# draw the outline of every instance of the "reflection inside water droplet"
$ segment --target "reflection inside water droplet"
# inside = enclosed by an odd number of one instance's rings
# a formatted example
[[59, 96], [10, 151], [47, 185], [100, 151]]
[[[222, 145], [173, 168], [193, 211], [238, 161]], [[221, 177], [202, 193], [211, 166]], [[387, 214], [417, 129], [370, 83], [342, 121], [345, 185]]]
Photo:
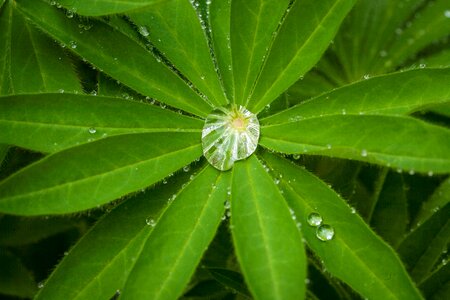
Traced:
[[233, 167], [235, 161], [244, 159], [250, 156], [256, 150], [260, 132], [259, 122], [255, 114], [252, 113], [242, 106], [232, 105], [215, 109], [206, 118], [202, 133], [202, 139], [203, 153], [205, 157], [211, 165], [220, 170], [227, 170]]
[[334, 236], [334, 228], [331, 226], [327, 224], [323, 224], [316, 228], [316, 236], [319, 240], [323, 241], [327, 241], [331, 240]]
[[314, 226], [319, 226], [322, 222], [323, 220], [320, 214], [313, 212], [308, 215], [307, 221], [309, 225]]

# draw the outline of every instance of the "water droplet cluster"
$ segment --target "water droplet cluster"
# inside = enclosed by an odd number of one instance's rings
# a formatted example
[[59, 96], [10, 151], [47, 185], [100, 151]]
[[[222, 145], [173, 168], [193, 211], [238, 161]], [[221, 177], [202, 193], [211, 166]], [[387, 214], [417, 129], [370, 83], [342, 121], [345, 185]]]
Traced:
[[307, 223], [311, 226], [316, 227], [316, 236], [319, 240], [324, 241], [328, 241], [334, 238], [334, 229], [331, 225], [325, 224], [323, 224], [323, 220], [322, 216], [318, 213], [317, 212], [313, 212], [308, 215], [307, 219]]
[[227, 106], [214, 109], [206, 118], [202, 133], [202, 138], [203, 154], [210, 164], [221, 171], [231, 169], [235, 161], [242, 160], [250, 156], [257, 148], [260, 132], [260, 126], [256, 115], [252, 113], [242, 106], [232, 105]]

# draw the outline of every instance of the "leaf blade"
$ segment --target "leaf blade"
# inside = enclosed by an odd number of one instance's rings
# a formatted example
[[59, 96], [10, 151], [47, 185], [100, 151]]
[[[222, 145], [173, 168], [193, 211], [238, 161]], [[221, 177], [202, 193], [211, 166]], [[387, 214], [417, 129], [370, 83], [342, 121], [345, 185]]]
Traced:
[[358, 160], [416, 172], [426, 172], [445, 173], [450, 171], [450, 144], [445, 141], [450, 140], [450, 130], [433, 125], [408, 117], [358, 115], [340, 115], [315, 118], [262, 127], [260, 144], [270, 149], [290, 154], [301, 153], [317, 154]]
[[[129, 299], [174, 299], [180, 296], [198, 264], [205, 249], [211, 241], [220, 223], [224, 210], [224, 202], [226, 198], [226, 189], [230, 178], [229, 173], [219, 172], [208, 165], [183, 189], [179, 193], [157, 222], [153, 231], [149, 237], [124, 289], [123, 296]], [[209, 196], [198, 199], [199, 194]], [[148, 276], [156, 272], [159, 276]], [[142, 286], [147, 287], [142, 290]]]
[[[287, 201], [303, 224], [302, 230], [309, 246], [321, 257], [327, 270], [348, 284], [363, 296], [371, 298], [398, 299], [421, 299], [420, 295], [410, 279], [400, 261], [391, 248], [373, 233], [360, 217], [353, 213], [350, 207], [332, 190], [323, 182], [305, 170], [288, 161], [268, 153], [264, 153], [263, 157], [270, 167], [278, 174], [282, 174], [282, 188]], [[302, 221], [312, 212], [318, 212], [326, 223], [334, 227], [335, 235], [331, 241], [323, 242], [317, 238], [315, 228]], [[352, 268], [348, 268], [348, 262], [353, 262]], [[383, 257], [383, 263], [377, 258]], [[358, 270], [358, 276], [354, 276], [356, 270]]]
[[113, 200], [132, 192], [146, 187], [162, 179], [197, 158], [201, 156], [201, 147], [198, 134], [188, 133], [140, 133], [115, 136], [69, 149], [49, 156], [12, 175], [0, 183], [0, 211], [14, 214], [31, 215], [65, 213], [83, 210], [97, 206]]
[[253, 296], [259, 299], [285, 299], [289, 298], [300, 299], [304, 297], [305, 289], [304, 282], [306, 270], [306, 260], [300, 233], [290, 215], [288, 207], [272, 179], [266, 172], [261, 164], [254, 155], [245, 161], [237, 162], [233, 169], [233, 178], [231, 206], [231, 222], [233, 239], [237, 256], [246, 281]]
[[[330, 0], [318, 2], [313, 0], [308, 1], [296, 1], [290, 9], [275, 39], [266, 62], [249, 101], [249, 109], [255, 113], [259, 112], [316, 64], [337, 31], [340, 24], [355, 2], [352, 0]], [[312, 19], [310, 15], [312, 11], [315, 15], [314, 22], [309, 23]]]
[[69, 94], [37, 94], [33, 95], [25, 95], [0, 97], [0, 141], [7, 144], [11, 144], [43, 152], [56, 152], [70, 147], [115, 135], [128, 133], [151, 132], [200, 132], [203, 125], [201, 120], [181, 115], [169, 110], [135, 101], [109, 97]]

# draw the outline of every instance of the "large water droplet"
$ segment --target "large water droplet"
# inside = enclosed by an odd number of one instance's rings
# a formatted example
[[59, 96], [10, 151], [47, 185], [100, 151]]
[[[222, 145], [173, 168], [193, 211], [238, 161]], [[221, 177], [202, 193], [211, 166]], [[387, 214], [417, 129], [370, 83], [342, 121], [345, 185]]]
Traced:
[[331, 226], [327, 224], [323, 224], [316, 228], [316, 237], [322, 241], [327, 241], [331, 240], [334, 236], [334, 228]]
[[211, 165], [220, 170], [227, 170], [233, 167], [235, 161], [242, 160], [250, 156], [256, 150], [260, 133], [260, 126], [256, 115], [252, 113], [242, 106], [232, 105], [228, 105], [230, 106], [217, 108], [210, 113], [206, 118], [202, 133], [202, 139], [203, 153], [205, 157]]
[[307, 221], [309, 225], [313, 226], [317, 226], [321, 225], [321, 224], [323, 220], [320, 214], [313, 212], [308, 215]]

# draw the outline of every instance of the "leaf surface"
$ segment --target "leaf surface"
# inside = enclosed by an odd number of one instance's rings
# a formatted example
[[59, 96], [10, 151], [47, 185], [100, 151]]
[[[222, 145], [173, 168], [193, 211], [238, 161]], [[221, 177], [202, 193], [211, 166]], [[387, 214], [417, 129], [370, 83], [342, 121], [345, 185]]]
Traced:
[[26, 268], [17, 256], [13, 254], [4, 248], [0, 248], [0, 296], [1, 294], [23, 298], [32, 298], [37, 289], [37, 286], [32, 277], [31, 274]]
[[128, 133], [149, 132], [200, 132], [203, 125], [201, 120], [181, 115], [172, 111], [148, 104], [116, 98], [85, 95], [65, 94], [40, 94], [36, 95], [27, 95], [0, 97], [0, 143], [11, 144], [43, 152], [55, 152], [73, 146], [93, 141], [113, 135]]
[[139, 258], [129, 277], [122, 296], [127, 299], [177, 299], [182, 293], [199, 262], [203, 253], [213, 238], [222, 218], [231, 173], [220, 172], [208, 165], [176, 195], [172, 202], [157, 221], [154, 230], [147, 240]]
[[58, 0], [58, 4], [78, 14], [86, 16], [98, 16], [123, 13], [130, 11], [137, 10], [145, 8], [155, 6], [153, 5], [171, 1], [169, 0], [119, 0], [121, 1], [113, 0]]
[[269, 52], [274, 36], [278, 32], [279, 23], [283, 18], [289, 5], [290, 1], [286, 0], [269, 1], [265, 0], [233, 0], [231, 3], [231, 32], [232, 66], [234, 77], [235, 92], [234, 98], [235, 103], [243, 105], [247, 104], [247, 99], [256, 81], [265, 60]]
[[16, 9], [12, 2], [8, 2], [0, 11], [0, 26], [2, 29], [0, 33], [0, 38], [3, 42], [0, 46], [0, 94], [13, 94], [35, 92], [53, 92], [62, 91], [81, 92], [81, 86], [77, 77], [68, 58], [61, 47], [55, 43], [29, 23]]
[[157, 219], [170, 197], [189, 177], [190, 173], [182, 173], [169, 179], [167, 184], [159, 186], [136, 195], [115, 208], [96, 223], [92, 228], [69, 252], [59, 264], [35, 299], [71, 299], [110, 299], [118, 291], [122, 290], [147, 238], [153, 229], [151, 220]]
[[81, 56], [105, 73], [146, 96], [155, 98], [167, 104], [204, 117], [212, 108], [176, 74], [165, 65], [154, 57], [152, 53], [134, 40], [121, 32], [114, 30], [104, 22], [89, 19], [88, 30], [80, 30], [79, 25], [84, 25], [81, 20], [74, 18], [70, 19], [61, 11], [40, 1], [31, 1], [21, 0], [16, 2], [18, 9], [27, 17], [45, 32], [62, 43], [69, 46], [70, 50]]
[[233, 170], [233, 181], [231, 193], [231, 225], [236, 254], [242, 271], [253, 297], [260, 299], [302, 299], [305, 293], [306, 259], [300, 232], [296, 227], [296, 223], [292, 219], [287, 205], [276, 185], [254, 154], [249, 159], [235, 163]]
[[444, 69], [432, 69], [416, 70], [385, 75], [368, 79], [328, 92], [267, 118], [261, 120], [261, 125], [282, 123], [289, 119], [305, 119], [330, 115], [357, 114], [379, 114], [388, 115], [409, 114], [418, 110], [444, 103], [450, 102], [450, 68]]
[[[433, 193], [427, 201], [424, 201], [416, 217], [413, 225], [417, 226], [424, 223], [429, 218], [438, 210], [446, 206], [450, 201], [450, 176], [440, 184], [440, 185]], [[427, 175], [432, 175], [431, 173]]]
[[[357, 214], [353, 213], [348, 204], [323, 182], [310, 173], [290, 162], [271, 154], [266, 153], [262, 156], [268, 164], [281, 179], [280, 187], [284, 192], [284, 196], [295, 213], [302, 226], [302, 231], [309, 246], [321, 259], [325, 268], [332, 274], [345, 282], [364, 297], [376, 299], [421, 299], [420, 295], [409, 278], [403, 266], [393, 250], [378, 237], [364, 222]], [[306, 222], [309, 214], [314, 212], [319, 213], [325, 224], [330, 224], [334, 229], [334, 239], [325, 242], [320, 240], [316, 237], [316, 228]]]
[[255, 113], [259, 112], [268, 104], [275, 99], [284, 91], [315, 65], [328, 46], [337, 31], [340, 24], [355, 2], [354, 0], [327, 0], [318, 2], [314, 0], [307, 0], [305, 1], [296, 1], [289, 10], [276, 36], [267, 59], [265, 63], [253, 92], [248, 106], [249, 110]]
[[132, 21], [138, 25], [143, 31], [145, 35], [163, 54], [180, 71], [201, 91], [214, 106], [222, 106], [228, 103], [217, 73], [215, 69], [211, 55], [211, 51], [207, 42], [206, 29], [199, 16], [200, 12], [196, 10], [192, 1], [186, 0], [179, 0], [177, 1], [166, 1], [162, 3], [129, 15]]
[[358, 160], [416, 172], [425, 172], [445, 173], [450, 171], [450, 130], [423, 122], [409, 117], [379, 116], [360, 115], [336, 115], [288, 122], [276, 125], [261, 126], [261, 135], [260, 144], [270, 149], [288, 154], [303, 153], [316, 154]]
[[23, 169], [0, 182], [0, 211], [12, 214], [29, 215], [58, 214], [79, 211], [95, 207], [113, 200], [132, 192], [146, 187], [158, 181], [201, 156], [200, 135], [191, 133], [141, 133], [135, 134], [119, 135], [65, 150], [49, 156]]

